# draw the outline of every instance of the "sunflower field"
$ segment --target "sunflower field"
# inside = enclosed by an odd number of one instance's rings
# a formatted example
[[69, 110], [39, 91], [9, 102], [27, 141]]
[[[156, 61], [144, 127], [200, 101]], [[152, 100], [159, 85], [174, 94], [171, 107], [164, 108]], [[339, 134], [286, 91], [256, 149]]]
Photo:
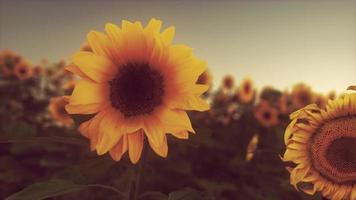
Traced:
[[253, 77], [242, 77], [227, 74], [213, 90], [213, 76], [205, 62], [197, 58], [189, 47], [171, 43], [175, 33], [174, 26], [160, 31], [161, 21], [153, 19], [146, 25], [124, 21], [121, 26], [106, 24], [106, 33], [90, 32], [86, 43], [69, 59], [57, 61], [44, 60], [34, 65], [23, 56], [5, 48], [0, 55], [0, 198], [11, 200], [62, 199], [183, 200], [320, 200], [324, 199], [343, 200], [356, 200], [355, 163], [356, 100], [352, 85], [349, 92], [337, 94], [333, 91], [327, 94], [315, 91], [308, 84], [300, 82], [281, 92], [272, 86], [255, 86]]

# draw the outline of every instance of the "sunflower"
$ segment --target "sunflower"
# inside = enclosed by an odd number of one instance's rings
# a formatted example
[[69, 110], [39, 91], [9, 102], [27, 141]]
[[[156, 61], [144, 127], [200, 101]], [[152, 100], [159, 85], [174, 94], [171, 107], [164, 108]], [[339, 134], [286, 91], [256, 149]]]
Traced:
[[246, 156], [246, 161], [251, 161], [254, 156], [256, 150], [258, 145], [259, 139], [258, 134], [254, 134], [249, 143], [247, 147]]
[[13, 72], [14, 68], [18, 63], [22, 62], [22, 58], [20, 56], [13, 52], [8, 50], [3, 50], [5, 51], [0, 52], [0, 68], [3, 76], [7, 77], [11, 75]]
[[223, 78], [222, 83], [223, 88], [227, 90], [231, 90], [234, 86], [234, 77], [230, 75], [227, 75]]
[[19, 79], [22, 80], [26, 80], [32, 77], [33, 75], [32, 67], [31, 67], [29, 63], [23, 61], [23, 62], [18, 63], [14, 68], [13, 74]]
[[299, 83], [294, 86], [291, 94], [292, 102], [295, 109], [298, 109], [303, 107], [314, 102], [315, 101], [315, 97], [310, 87], [303, 83]]
[[73, 124], [74, 123], [72, 119], [65, 109], [65, 107], [68, 103], [68, 100], [70, 100], [66, 97], [53, 97], [52, 99], [51, 97], [50, 103], [48, 107], [48, 109], [52, 118], [57, 122], [57, 124], [68, 127], [71, 127]]
[[184, 45], [171, 44], [175, 31], [175, 27], [170, 27], [160, 32], [162, 22], [152, 18], [146, 27], [142, 27], [140, 22], [133, 23], [123, 20], [121, 28], [113, 24], [106, 24], [106, 34], [92, 31], [88, 35], [88, 42], [93, 52], [80, 51], [71, 58], [73, 64], [68, 66], [68, 70], [83, 78], [77, 82], [66, 109], [71, 114], [96, 114], [91, 119], [81, 124], [79, 128], [80, 133], [91, 140], [91, 150], [96, 150], [97, 154], [101, 155], [109, 152], [112, 158], [118, 162], [127, 150], [132, 163], [137, 163], [140, 158], [145, 137], [153, 150], [162, 157], [166, 157], [168, 152], [167, 139], [166, 133], [170, 133], [177, 138], [188, 139], [188, 132], [194, 132], [187, 114], [186, 110], [204, 111], [209, 109], [209, 105], [199, 96], [209, 89], [207, 85], [196, 84], [198, 77], [206, 70], [206, 63], [196, 58], [193, 54], [192, 49]]
[[324, 197], [334, 200], [356, 200], [356, 186], [355, 188], [356, 177], [356, 93], [350, 93], [341, 98], [334, 100], [329, 100], [324, 110], [313, 104], [309, 105], [295, 112], [290, 115], [291, 121], [286, 130], [284, 135], [285, 139], [286, 149], [283, 160], [287, 162], [292, 162], [296, 165], [287, 169], [290, 171], [290, 182], [296, 189], [300, 189], [308, 194], [312, 195], [316, 192], [320, 192]]
[[254, 88], [254, 84], [251, 78], [245, 78], [242, 82], [238, 89], [237, 93], [239, 101], [243, 103], [251, 103], [253, 100], [255, 96], [255, 92], [256, 93]]
[[281, 95], [279, 99], [278, 100], [278, 106], [280, 113], [286, 115], [291, 113], [292, 111], [292, 104], [290, 95], [286, 89]]
[[261, 100], [259, 104], [256, 107], [254, 111], [254, 115], [255, 117], [262, 126], [267, 127], [271, 127], [277, 125], [279, 122], [279, 112], [274, 108], [266, 101], [265, 100]]

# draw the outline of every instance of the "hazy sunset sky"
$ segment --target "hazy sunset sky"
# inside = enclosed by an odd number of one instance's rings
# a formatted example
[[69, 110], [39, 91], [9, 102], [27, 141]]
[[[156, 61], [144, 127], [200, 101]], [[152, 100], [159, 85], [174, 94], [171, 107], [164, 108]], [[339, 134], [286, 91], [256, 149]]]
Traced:
[[219, 83], [222, 76], [229, 73], [234, 75], [239, 83], [244, 76], [249, 76], [254, 79], [258, 88], [268, 85], [283, 89], [301, 81], [311, 85], [316, 91], [325, 92], [332, 90], [342, 91], [349, 85], [356, 83], [356, 0], [325, 1], [321, 0], [289, 0], [213, 1], [131, 1], [97, 0], [75, 1], [65, 0], [61, 1], [47, 0], [0, 0], [0, 49], [11, 49], [27, 57], [34, 63], [38, 63], [40, 59], [45, 57], [54, 62], [62, 58], [66, 59], [79, 48], [90, 30], [104, 31], [105, 23], [110, 22], [120, 24], [122, 19], [139, 20], [146, 24], [149, 19], [153, 17], [163, 20], [165, 28], [171, 25], [176, 26], [176, 33], [175, 42], [187, 44], [195, 49], [196, 55], [207, 62], [214, 76], [215, 86]]

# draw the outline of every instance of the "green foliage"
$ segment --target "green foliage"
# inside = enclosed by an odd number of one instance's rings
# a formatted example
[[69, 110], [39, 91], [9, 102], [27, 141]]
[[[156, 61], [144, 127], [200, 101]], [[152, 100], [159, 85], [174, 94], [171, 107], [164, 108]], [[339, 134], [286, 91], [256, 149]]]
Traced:
[[78, 185], [66, 180], [54, 179], [50, 180], [36, 183], [25, 188], [19, 192], [14, 194], [7, 198], [5, 199], [8, 200], [40, 200], [48, 198], [62, 195], [87, 188], [86, 187], [85, 185]]

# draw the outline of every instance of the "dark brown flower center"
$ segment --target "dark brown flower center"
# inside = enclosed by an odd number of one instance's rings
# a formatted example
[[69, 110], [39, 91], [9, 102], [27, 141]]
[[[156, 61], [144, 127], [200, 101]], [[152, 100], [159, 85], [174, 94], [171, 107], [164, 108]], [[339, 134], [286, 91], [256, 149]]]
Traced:
[[27, 72], [26, 68], [22, 67], [24, 68], [20, 68], [19, 73], [22, 74], [22, 75], [27, 73]]
[[313, 137], [309, 147], [314, 168], [324, 177], [336, 183], [356, 183], [356, 117], [345, 117], [326, 122], [323, 126], [318, 129]]
[[129, 63], [121, 67], [114, 79], [110, 83], [111, 86], [110, 95], [112, 106], [118, 109], [125, 117], [129, 117], [151, 113], [154, 109], [162, 103], [162, 97], [164, 93], [163, 77], [158, 71], [153, 69], [146, 63]]
[[270, 112], [269, 111], [265, 111], [264, 113], [263, 111], [263, 118], [266, 120], [270, 120], [272, 116]]
[[356, 171], [356, 138], [350, 137], [343, 137], [333, 141], [329, 146], [326, 152], [326, 158], [329, 162], [331, 164], [340, 171], [345, 173], [354, 172]]
[[249, 94], [251, 90], [251, 85], [249, 83], [245, 83], [244, 86], [244, 92], [247, 94]]

